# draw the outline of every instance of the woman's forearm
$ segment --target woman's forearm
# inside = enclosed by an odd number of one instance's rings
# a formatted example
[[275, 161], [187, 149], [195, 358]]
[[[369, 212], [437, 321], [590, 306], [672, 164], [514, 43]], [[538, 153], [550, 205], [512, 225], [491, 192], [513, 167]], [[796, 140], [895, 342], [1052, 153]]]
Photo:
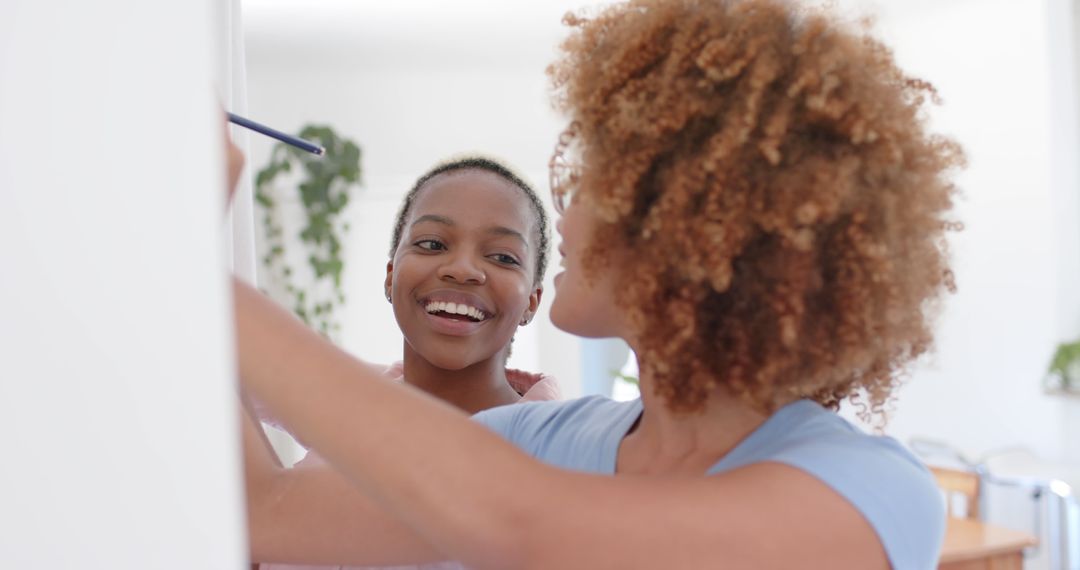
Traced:
[[385, 380], [379, 371], [344, 354], [248, 285], [235, 281], [239, 364], [244, 385], [299, 437], [310, 443], [374, 502], [418, 532], [421, 537], [447, 555], [480, 566], [513, 567], [513, 558], [521, 553], [520, 537], [528, 532], [522, 523], [530, 518], [518, 510], [521, 489], [547, 470], [455, 409], [431, 397]]
[[409, 528], [377, 506], [330, 466], [320, 464], [299, 466], [291, 469], [283, 469], [249, 406], [242, 411], [246, 493], [249, 525], [251, 559], [258, 562], [289, 562], [311, 564], [395, 565], [442, 561], [446, 558]]

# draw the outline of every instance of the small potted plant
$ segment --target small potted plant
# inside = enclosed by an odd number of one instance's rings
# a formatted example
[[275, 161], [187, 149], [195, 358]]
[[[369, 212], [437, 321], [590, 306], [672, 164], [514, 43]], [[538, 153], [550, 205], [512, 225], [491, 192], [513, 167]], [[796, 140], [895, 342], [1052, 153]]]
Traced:
[[1069, 392], [1080, 394], [1080, 339], [1069, 343], [1063, 343], [1059, 345], [1051, 361], [1048, 371], [1048, 388], [1053, 391]]

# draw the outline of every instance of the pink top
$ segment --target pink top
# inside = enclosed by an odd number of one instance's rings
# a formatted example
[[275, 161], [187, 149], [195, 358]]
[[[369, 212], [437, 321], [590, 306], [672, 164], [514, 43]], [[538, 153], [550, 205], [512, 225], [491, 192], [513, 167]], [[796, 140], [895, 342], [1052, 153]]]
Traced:
[[[561, 393], [557, 383], [553, 377], [542, 374], [536, 374], [514, 369], [506, 368], [507, 381], [521, 397], [519, 403], [533, 401], [561, 400]], [[376, 570], [449, 570], [465, 570], [464, 566], [456, 562], [441, 562], [419, 565], [365, 567], [351, 566], [319, 566], [276, 564], [259, 564], [259, 570]], [[326, 462], [314, 452], [310, 452], [294, 466], [307, 466], [324, 465]], [[403, 363], [399, 361], [388, 367], [385, 373], [389, 377], [403, 380]], [[255, 410], [261, 421], [279, 427], [281, 426], [269, 416], [262, 407], [256, 403]]]

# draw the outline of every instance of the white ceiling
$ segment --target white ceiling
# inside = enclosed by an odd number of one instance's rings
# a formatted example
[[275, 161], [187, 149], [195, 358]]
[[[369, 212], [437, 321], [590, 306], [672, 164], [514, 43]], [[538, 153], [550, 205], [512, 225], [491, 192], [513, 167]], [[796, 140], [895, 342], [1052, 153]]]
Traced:
[[558, 42], [567, 32], [560, 19], [567, 11], [579, 8], [589, 2], [557, 0], [507, 0], [499, 2], [488, 0], [400, 0], [389, 2], [333, 0], [243, 0], [244, 20], [249, 60], [272, 60], [277, 64], [334, 65], [363, 59], [366, 65], [378, 60], [392, 60], [394, 65], [413, 65], [460, 66], [479, 59], [487, 66], [542, 65], [551, 60]]
[[[525, 66], [529, 67], [544, 66], [554, 58], [557, 46], [568, 30], [560, 23], [563, 15], [572, 10], [595, 9], [612, 1], [598, 0], [242, 0], [249, 64], [272, 63], [278, 66], [388, 66], [414, 69], [428, 66], [441, 68], [479, 66], [490, 68]], [[887, 21], [895, 6], [887, 0], [806, 0], [810, 4], [826, 4], [853, 18], [874, 13]], [[906, 0], [905, 5], [949, 5], [959, 0]]]

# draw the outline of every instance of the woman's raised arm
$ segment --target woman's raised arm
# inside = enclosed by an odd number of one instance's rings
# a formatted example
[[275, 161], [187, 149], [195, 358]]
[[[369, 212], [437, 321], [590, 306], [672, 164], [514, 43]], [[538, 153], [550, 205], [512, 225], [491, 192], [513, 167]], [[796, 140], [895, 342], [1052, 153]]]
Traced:
[[[848, 502], [816, 479], [784, 464], [760, 464], [713, 477], [656, 477], [588, 475], [555, 469], [536, 461], [453, 408], [419, 392], [384, 380], [378, 371], [337, 349], [249, 286], [235, 282], [240, 369], [245, 386], [298, 436], [311, 444], [375, 504], [412, 529], [436, 550], [476, 568], [708, 567], [722, 561], [736, 567], [787, 564], [804, 568], [886, 568], [888, 563], [871, 527]], [[300, 526], [311, 519], [292, 512], [283, 516]], [[340, 501], [340, 489], [325, 494], [327, 502]], [[357, 508], [371, 512], [371, 506], [357, 500]], [[331, 482], [325, 474], [310, 486]], [[349, 535], [325, 539], [350, 541]], [[264, 491], [270, 498], [283, 491]]]

